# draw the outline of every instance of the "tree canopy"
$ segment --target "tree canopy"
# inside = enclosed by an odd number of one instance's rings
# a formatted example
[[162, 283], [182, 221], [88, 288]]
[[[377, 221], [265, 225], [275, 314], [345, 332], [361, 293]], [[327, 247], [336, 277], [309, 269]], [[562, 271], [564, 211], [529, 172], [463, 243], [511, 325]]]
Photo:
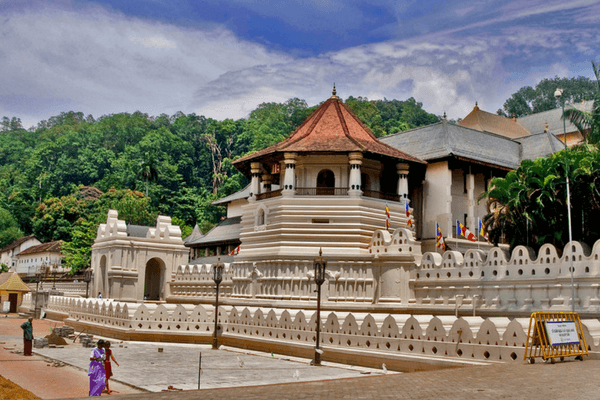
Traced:
[[519, 117], [550, 110], [560, 107], [560, 104], [554, 96], [554, 92], [558, 88], [564, 89], [563, 98], [560, 100], [571, 104], [580, 102], [584, 100], [593, 100], [597, 92], [597, 87], [596, 82], [585, 77], [582, 76], [574, 78], [561, 78], [557, 77], [550, 79], [544, 79], [537, 84], [534, 88], [527, 86], [521, 88], [508, 99], [504, 102], [503, 109], [498, 109], [497, 114], [510, 117], [514, 116]]
[[[6, 244], [23, 235], [33, 233], [42, 241], [63, 240], [67, 265], [75, 271], [89, 264], [89, 252], [99, 224], [105, 221], [107, 210], [111, 208], [119, 210], [119, 217], [133, 224], [154, 225], [157, 214], [169, 215], [186, 236], [197, 223], [205, 233], [224, 216], [225, 208], [210, 205], [217, 199], [240, 190], [248, 183], [246, 178], [232, 166], [232, 161], [248, 153], [276, 143], [288, 137], [318, 106], [309, 107], [303, 99], [294, 98], [282, 103], [262, 103], [246, 118], [219, 121], [194, 114], [182, 114], [151, 116], [140, 112], [112, 114], [98, 118], [75, 111], [64, 112], [39, 123], [36, 128], [24, 129], [19, 118], [3, 117], [0, 123], [0, 245]], [[378, 137], [437, 121], [437, 117], [424, 111], [421, 104], [412, 99], [371, 101], [363, 97], [349, 97], [346, 103]], [[86, 198], [85, 187], [96, 187], [102, 193], [96, 198]]]

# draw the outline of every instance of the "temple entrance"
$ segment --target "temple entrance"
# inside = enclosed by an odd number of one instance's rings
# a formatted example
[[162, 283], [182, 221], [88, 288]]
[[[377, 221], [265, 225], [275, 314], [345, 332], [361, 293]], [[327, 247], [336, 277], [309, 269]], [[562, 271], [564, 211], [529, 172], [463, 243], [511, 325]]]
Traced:
[[330, 170], [323, 170], [318, 173], [317, 179], [317, 195], [334, 195], [335, 189], [335, 177], [334, 173]]
[[144, 299], [156, 301], [161, 300], [161, 292], [164, 280], [165, 266], [164, 262], [158, 258], [152, 258], [147, 262], [145, 272]]
[[9, 312], [12, 313], [16, 313], [17, 311], [18, 294], [16, 293], [9, 293], [9, 297], [10, 307]]

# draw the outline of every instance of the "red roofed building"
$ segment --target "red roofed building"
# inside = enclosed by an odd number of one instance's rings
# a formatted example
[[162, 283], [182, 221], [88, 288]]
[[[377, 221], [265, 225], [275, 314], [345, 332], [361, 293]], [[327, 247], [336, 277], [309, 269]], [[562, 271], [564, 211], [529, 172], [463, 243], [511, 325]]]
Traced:
[[69, 272], [60, 266], [64, 257], [61, 252], [62, 241], [54, 241], [30, 247], [17, 255], [17, 267], [16, 272], [23, 276], [29, 276], [33, 275], [43, 266], [47, 268], [49, 272]]
[[[268, 254], [298, 256], [315, 253], [322, 247], [324, 252], [348, 255], [369, 254], [368, 246], [374, 231], [386, 228], [386, 203], [390, 211], [389, 229], [407, 228], [406, 201], [415, 194], [412, 205], [419, 201], [418, 192], [425, 173], [426, 162], [379, 141], [346, 106], [336, 94], [334, 86], [333, 94], [286, 139], [279, 143], [236, 160], [233, 165], [251, 179], [249, 203], [241, 208], [241, 245], [238, 259], [246, 257], [263, 256]], [[187, 246], [195, 247], [191, 240]]]

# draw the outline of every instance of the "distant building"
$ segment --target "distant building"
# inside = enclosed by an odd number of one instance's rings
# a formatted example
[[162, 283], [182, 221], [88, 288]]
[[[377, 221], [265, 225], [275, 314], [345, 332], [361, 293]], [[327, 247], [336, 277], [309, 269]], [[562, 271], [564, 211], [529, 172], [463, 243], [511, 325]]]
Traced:
[[0, 250], [0, 264], [4, 264], [8, 266], [12, 271], [16, 271], [17, 261], [17, 257], [19, 253], [29, 248], [29, 247], [41, 244], [41, 243], [33, 234], [28, 236], [24, 236], [18, 239], [7, 245]]
[[19, 253], [17, 257], [17, 272], [22, 276], [33, 276], [41, 267], [45, 267], [47, 273], [64, 273], [69, 271], [62, 267], [62, 260], [64, 257], [61, 252], [62, 241], [52, 241], [54, 242], [45, 243], [30, 247], [27, 249]]

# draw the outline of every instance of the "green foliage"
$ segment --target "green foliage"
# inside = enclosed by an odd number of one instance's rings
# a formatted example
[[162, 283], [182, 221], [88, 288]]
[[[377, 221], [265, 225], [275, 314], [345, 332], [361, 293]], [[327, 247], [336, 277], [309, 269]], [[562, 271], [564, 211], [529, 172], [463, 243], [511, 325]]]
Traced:
[[9, 267], [5, 264], [0, 264], [0, 273], [8, 272], [9, 271]]
[[63, 261], [63, 267], [70, 269], [70, 273], [73, 274], [90, 266], [91, 254], [91, 248], [97, 235], [98, 224], [91, 221], [80, 219], [72, 230], [71, 241], [63, 242], [61, 249], [65, 257]]
[[9, 211], [3, 208], [0, 208], [0, 248], [1, 248], [11, 243], [15, 240], [23, 236], [22, 232], [19, 228], [17, 222], [13, 217]]
[[557, 88], [565, 89], [562, 100], [572, 104], [586, 100], [594, 99], [597, 89], [596, 83], [586, 77], [568, 78], [562, 78], [556, 77], [552, 79], [544, 79], [533, 88], [529, 86], [523, 87], [506, 100], [503, 106], [503, 111], [497, 110], [505, 116], [514, 116], [519, 117], [550, 110], [560, 107], [560, 105], [554, 97], [554, 93]]
[[[4, 117], [0, 122], [0, 208], [9, 214], [0, 214], [0, 221], [11, 221], [10, 226], [0, 229], [0, 244], [33, 232], [41, 241], [63, 240], [68, 266], [76, 271], [89, 263], [89, 246], [99, 224], [105, 221], [108, 209], [117, 209], [120, 218], [131, 224], [154, 226], [157, 214], [170, 215], [186, 236], [197, 223], [205, 233], [225, 216], [225, 208], [211, 206], [215, 200], [239, 191], [247, 185], [247, 179], [232, 166], [232, 160], [248, 153], [276, 143], [288, 137], [318, 106], [309, 107], [304, 100], [293, 98], [281, 103], [262, 103], [245, 119], [219, 121], [194, 114], [177, 113], [171, 116], [164, 114], [154, 117], [140, 112], [112, 114], [95, 119], [80, 112], [68, 111], [40, 122], [35, 129], [25, 130], [18, 118]], [[415, 99], [370, 101], [361, 97], [350, 97], [347, 104], [378, 137], [436, 121], [436, 117], [425, 112]], [[94, 186], [104, 193], [97, 199], [85, 199], [80, 192], [81, 186]]]
[[593, 71], [596, 77], [596, 92], [594, 98], [593, 108], [591, 113], [573, 108], [565, 109], [565, 118], [571, 121], [583, 135], [587, 143], [597, 144], [600, 143], [600, 66], [592, 62]]
[[512, 249], [518, 245], [528, 245], [537, 250], [544, 243], [554, 244], [558, 249], [563, 248], [569, 240], [568, 231], [566, 176], [567, 170], [570, 183], [573, 239], [588, 243], [593, 243], [600, 238], [600, 226], [594, 222], [600, 220], [600, 150], [591, 146], [581, 146], [569, 151], [562, 151], [547, 158], [523, 161], [519, 168], [508, 173], [505, 178], [493, 178], [489, 191], [483, 193], [480, 199], [487, 198], [490, 212], [483, 220], [486, 230], [492, 243], [497, 244], [503, 234], [508, 239]]

